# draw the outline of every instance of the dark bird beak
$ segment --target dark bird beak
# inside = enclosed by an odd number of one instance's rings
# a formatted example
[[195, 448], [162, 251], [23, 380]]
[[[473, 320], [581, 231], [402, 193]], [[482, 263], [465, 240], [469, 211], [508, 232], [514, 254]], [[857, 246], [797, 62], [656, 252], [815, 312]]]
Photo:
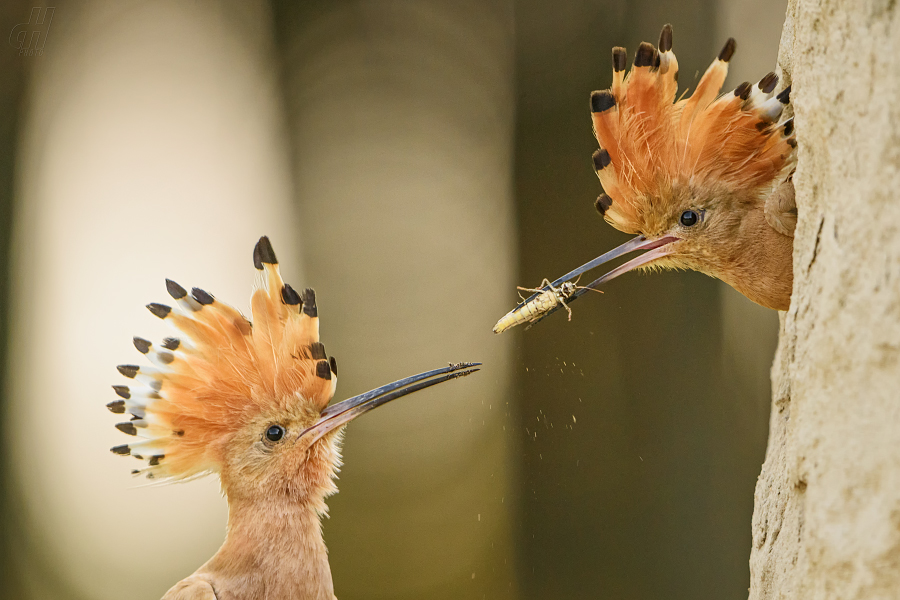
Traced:
[[[642, 235], [638, 236], [575, 269], [561, 277], [551, 283], [552, 287], [557, 288], [562, 284], [578, 277], [588, 271], [629, 253], [642, 250], [647, 251], [603, 275], [586, 286], [579, 288], [565, 301], [569, 304], [588, 291], [593, 289], [597, 289], [600, 285], [625, 273], [663, 257], [671, 253], [670, 243], [680, 240], [676, 236], [667, 235], [656, 239], [648, 239]], [[559, 309], [562, 305], [558, 305], [530, 324], [536, 323]], [[537, 296], [539, 292], [527, 298], [513, 310], [518, 310]], [[540, 292], [549, 290], [550, 286], [545, 286]]]
[[[581, 266], [563, 277], [561, 281], [567, 281], [580, 274], [633, 251], [645, 250], [648, 251], [628, 261], [597, 279], [584, 288], [596, 289], [596, 287], [622, 274], [649, 263], [672, 252], [668, 245], [680, 239], [674, 236], [665, 236], [657, 239], [649, 240], [641, 234], [631, 240]], [[574, 296], [580, 296], [586, 289], [578, 291]]]
[[480, 363], [456, 363], [446, 367], [425, 372], [402, 379], [329, 406], [322, 412], [318, 421], [302, 432], [299, 437], [310, 436], [310, 445], [329, 432], [342, 426], [361, 415], [398, 398], [453, 379], [466, 376], [479, 370]]

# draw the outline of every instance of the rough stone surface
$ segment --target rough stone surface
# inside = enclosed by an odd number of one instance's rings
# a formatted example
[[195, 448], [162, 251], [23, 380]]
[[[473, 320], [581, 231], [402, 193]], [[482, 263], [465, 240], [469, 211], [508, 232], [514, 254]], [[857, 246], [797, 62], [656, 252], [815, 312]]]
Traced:
[[782, 316], [780, 342], [773, 369], [773, 397], [769, 448], [755, 492], [750, 599], [900, 599], [900, 198], [900, 57], [900, 13], [895, 0], [790, 0], [778, 65], [792, 85], [800, 155], [795, 181], [800, 216], [795, 240], [793, 301], [790, 310]]

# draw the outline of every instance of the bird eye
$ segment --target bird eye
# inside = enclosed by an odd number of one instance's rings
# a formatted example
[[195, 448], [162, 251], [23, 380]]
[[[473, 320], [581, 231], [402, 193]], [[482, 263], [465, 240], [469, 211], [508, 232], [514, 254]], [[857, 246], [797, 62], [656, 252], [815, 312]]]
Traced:
[[696, 211], [692, 210], [686, 210], [681, 214], [680, 219], [681, 224], [686, 227], [690, 227], [694, 225], [699, 222], [699, 216]]
[[277, 442], [281, 440], [285, 432], [284, 428], [279, 425], [271, 425], [267, 430], [265, 434], [266, 439], [271, 442]]

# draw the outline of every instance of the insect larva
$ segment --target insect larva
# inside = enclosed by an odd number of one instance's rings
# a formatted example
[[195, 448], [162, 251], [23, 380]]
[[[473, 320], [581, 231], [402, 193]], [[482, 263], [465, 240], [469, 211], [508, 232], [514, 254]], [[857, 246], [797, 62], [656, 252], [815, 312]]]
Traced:
[[573, 314], [566, 302], [576, 291], [579, 287], [573, 282], [563, 282], [559, 287], [555, 287], [545, 278], [540, 289], [518, 287], [519, 290], [533, 292], [538, 294], [530, 300], [512, 310], [499, 320], [493, 329], [493, 333], [501, 333], [519, 324], [536, 322], [561, 305], [568, 311], [570, 321]]

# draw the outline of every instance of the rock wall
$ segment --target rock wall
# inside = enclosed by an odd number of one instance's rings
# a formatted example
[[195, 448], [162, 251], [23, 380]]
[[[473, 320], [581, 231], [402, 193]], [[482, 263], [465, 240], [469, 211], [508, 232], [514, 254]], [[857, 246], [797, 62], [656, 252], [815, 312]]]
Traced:
[[894, 0], [790, 0], [778, 64], [788, 82], [792, 80], [800, 156], [795, 182], [800, 216], [795, 240], [793, 301], [790, 310], [782, 315], [780, 343], [773, 369], [773, 397], [769, 446], [755, 493], [750, 599], [883, 599], [900, 597], [900, 230], [900, 79], [900, 12]]

